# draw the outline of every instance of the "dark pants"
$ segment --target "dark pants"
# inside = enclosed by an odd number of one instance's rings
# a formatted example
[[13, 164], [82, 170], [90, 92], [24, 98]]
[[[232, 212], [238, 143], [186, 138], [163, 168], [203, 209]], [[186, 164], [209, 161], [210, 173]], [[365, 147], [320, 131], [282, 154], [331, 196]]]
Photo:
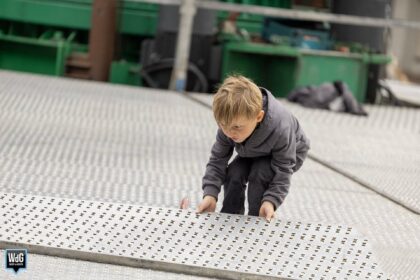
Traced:
[[[267, 189], [274, 175], [274, 173], [271, 167], [271, 156], [252, 158], [245, 158], [237, 156], [229, 165], [227, 171], [226, 179], [224, 183], [224, 195], [223, 206], [220, 212], [234, 214], [244, 214], [245, 192], [247, 181], [248, 183], [248, 188], [247, 193], [249, 210], [247, 215], [257, 216], [259, 215], [259, 211], [264, 193]], [[303, 162], [306, 157], [306, 153], [297, 155], [297, 163], [293, 170], [296, 171], [300, 168]]]

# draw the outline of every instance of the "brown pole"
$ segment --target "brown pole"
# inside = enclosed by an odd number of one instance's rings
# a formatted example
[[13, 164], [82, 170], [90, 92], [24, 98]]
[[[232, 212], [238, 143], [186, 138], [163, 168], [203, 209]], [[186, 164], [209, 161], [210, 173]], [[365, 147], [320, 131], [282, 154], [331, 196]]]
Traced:
[[117, 8], [118, 0], [94, 0], [92, 10], [92, 24], [89, 36], [89, 59], [91, 63], [90, 75], [93, 80], [102, 81], [108, 81], [109, 70], [113, 59], [116, 34], [116, 26]]

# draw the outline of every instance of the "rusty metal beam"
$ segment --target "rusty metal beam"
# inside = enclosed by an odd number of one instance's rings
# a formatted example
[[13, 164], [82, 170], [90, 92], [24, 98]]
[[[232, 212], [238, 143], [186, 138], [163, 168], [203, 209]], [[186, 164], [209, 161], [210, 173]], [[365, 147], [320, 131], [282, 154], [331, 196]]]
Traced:
[[115, 47], [116, 31], [117, 14], [118, 0], [94, 0], [92, 10], [92, 24], [89, 37], [89, 59], [91, 64], [90, 75], [93, 80], [102, 81], [108, 81], [109, 69], [112, 62]]

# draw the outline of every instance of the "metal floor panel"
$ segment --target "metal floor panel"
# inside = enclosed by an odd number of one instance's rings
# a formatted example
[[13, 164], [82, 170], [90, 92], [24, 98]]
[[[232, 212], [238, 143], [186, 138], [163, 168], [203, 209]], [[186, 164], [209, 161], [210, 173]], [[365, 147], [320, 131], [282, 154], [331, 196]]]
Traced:
[[385, 278], [375, 262], [366, 239], [354, 230], [346, 227], [275, 220], [271, 223], [266, 222], [263, 218], [223, 214], [197, 214], [191, 211], [77, 200], [3, 193], [0, 197], [0, 217], [3, 222], [0, 231], [0, 246], [4, 249], [11, 245], [16, 244], [36, 253], [43, 253], [82, 259], [188, 273], [205, 276], [225, 277], [229, 279], [347, 279], [381, 279]]
[[417, 213], [420, 213], [420, 189], [419, 185], [420, 177], [420, 134], [400, 133], [396, 135], [392, 132], [374, 132], [364, 129], [352, 129], [352, 134], [356, 137], [349, 138], [350, 130], [346, 134], [341, 129], [341, 133], [329, 129], [317, 128], [315, 134], [315, 129], [309, 129], [314, 137], [314, 141], [312, 154], [335, 167], [347, 172], [377, 191], [389, 197]]
[[199, 186], [216, 129], [209, 110], [204, 110], [193, 102], [176, 94], [160, 91], [108, 85], [100, 83], [63, 79], [0, 71], [0, 174], [0, 188], [4, 191], [50, 195], [82, 199], [98, 199], [107, 201], [138, 202], [152, 205], [176, 207], [183, 195], [197, 197], [203, 193]]
[[420, 116], [420, 112], [417, 108], [394, 107], [390, 106], [368, 105], [364, 105], [364, 107], [369, 114], [369, 117], [362, 117], [344, 113], [337, 113], [326, 110], [316, 109], [309, 109], [282, 99], [281, 101], [292, 111], [298, 116], [303, 119], [307, 119], [314, 123], [328, 125], [335, 127], [341, 126], [350, 127], [364, 127], [376, 130], [381, 130], [404, 131], [419, 134], [420, 132], [420, 126], [419, 122]]
[[[203, 277], [153, 270], [123, 266], [101, 263], [64, 258], [36, 254], [29, 252], [28, 255], [27, 271], [19, 271], [18, 274], [0, 268], [0, 279], [5, 280], [73, 280], [77, 279], [84, 280], [140, 280], [144, 279], [149, 280], [214, 280], [218, 278]], [[4, 257], [5, 251], [0, 249], [0, 257]]]
[[[340, 223], [352, 226], [369, 239], [379, 263], [388, 274], [391, 279], [417, 279], [420, 274], [420, 234], [420, 217], [371, 191], [362, 187], [349, 179], [312, 161], [307, 161], [299, 172], [293, 176], [290, 192], [284, 203], [276, 213], [280, 217], [289, 220], [298, 220], [304, 222], [314, 222], [333, 224]], [[343, 186], [343, 191], [339, 190], [339, 186]], [[359, 189], [363, 191], [352, 191]], [[319, 178], [314, 180], [311, 178]]]
[[[175, 94], [153, 90], [17, 73], [0, 71], [0, 191], [16, 193], [51, 196], [75, 199], [136, 204], [144, 206], [177, 207], [181, 197], [189, 195], [192, 209], [202, 199], [201, 180], [215, 136], [216, 128], [211, 111], [192, 101]], [[392, 279], [416, 279], [420, 273], [420, 236], [420, 218], [369, 190], [311, 160], [307, 160], [300, 171], [293, 176], [291, 191], [284, 204], [276, 213], [280, 219], [310, 223], [345, 224], [356, 229], [368, 238], [382, 267]], [[338, 131], [348, 116], [323, 111], [321, 116], [317, 113], [312, 116], [321, 130], [330, 122], [338, 124], [331, 127]], [[406, 126], [393, 121], [393, 127], [403, 131], [414, 130], [413, 112], [405, 111]], [[351, 122], [359, 124], [362, 120], [371, 122], [379, 128], [386, 127], [386, 122], [369, 118], [351, 118]], [[310, 115], [313, 111], [295, 106], [304, 113]], [[220, 211], [222, 199], [217, 203]], [[370, 148], [366, 144], [363, 149]]]

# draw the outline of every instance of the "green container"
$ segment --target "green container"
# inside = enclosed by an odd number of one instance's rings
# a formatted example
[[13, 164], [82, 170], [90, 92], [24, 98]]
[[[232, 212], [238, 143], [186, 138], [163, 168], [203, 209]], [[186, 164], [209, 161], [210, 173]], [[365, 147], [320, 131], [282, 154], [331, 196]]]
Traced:
[[298, 68], [298, 73], [296, 81], [296, 87], [310, 85], [319, 85], [325, 82], [332, 82], [336, 80], [341, 80], [347, 83], [354, 96], [360, 103], [365, 101], [367, 81], [367, 72], [368, 64], [365, 63], [360, 55], [351, 56], [339, 54], [335, 55], [325, 55], [308, 52], [304, 52], [300, 58]]
[[265, 45], [243, 42], [237, 43], [229, 43], [225, 44], [223, 52], [222, 75], [225, 77], [230, 74], [241, 74], [251, 78], [258, 84], [271, 90], [277, 96], [284, 96], [288, 91], [294, 87], [295, 83], [295, 73], [299, 52], [295, 49], [287, 46]]
[[384, 55], [352, 54], [347, 54], [329, 51], [320, 51], [304, 50], [286, 46], [278, 46], [266, 44], [261, 44], [245, 42], [233, 42], [224, 44], [222, 71], [223, 78], [230, 74], [242, 74], [251, 78], [258, 84], [269, 89], [276, 97], [286, 97], [289, 92], [298, 86], [317, 85], [327, 82], [332, 82], [336, 80], [341, 80], [347, 83], [356, 98], [360, 103], [365, 101], [367, 81], [367, 69], [369, 64], [384, 64], [389, 62], [390, 58]]

